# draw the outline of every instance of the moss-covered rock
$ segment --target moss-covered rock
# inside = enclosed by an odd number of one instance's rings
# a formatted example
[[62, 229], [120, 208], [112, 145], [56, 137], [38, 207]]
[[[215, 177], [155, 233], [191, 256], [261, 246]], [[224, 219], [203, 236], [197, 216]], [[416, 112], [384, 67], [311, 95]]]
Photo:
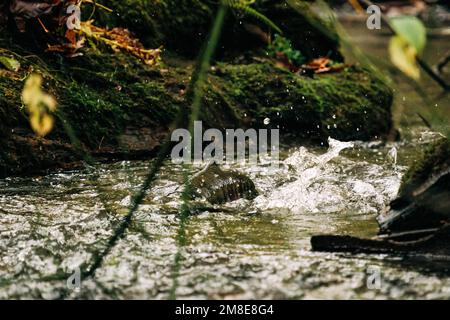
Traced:
[[[383, 82], [375, 78], [365, 71], [356, 67], [347, 68], [341, 72], [304, 77], [276, 67], [271, 62], [261, 62], [243, 65], [219, 64], [211, 78], [205, 100], [207, 106], [204, 110], [208, 111], [226, 103], [229, 109], [242, 126], [257, 128], [264, 127], [263, 123], [265, 118], [269, 118], [272, 127], [279, 128], [282, 135], [290, 134], [297, 138], [325, 142], [329, 136], [343, 140], [367, 140], [388, 133], [391, 127], [390, 108], [392, 100], [392, 92]], [[206, 122], [214, 123], [215, 113], [205, 113]]]
[[128, 28], [133, 32], [149, 47], [158, 47], [162, 45], [171, 50], [190, 55], [196, 55], [205, 40], [209, 30], [214, 13], [215, 6], [209, 2], [198, 0], [104, 0], [99, 2], [112, 9], [113, 13], [97, 10], [96, 18], [97, 22], [109, 27], [122, 26]]
[[450, 143], [445, 137], [432, 144], [424, 150], [422, 155], [418, 161], [411, 167], [404, 177], [401, 186], [398, 197], [391, 203], [387, 213], [379, 217], [380, 229], [381, 233], [439, 228], [444, 224], [450, 223]]
[[[155, 67], [147, 66], [135, 57], [121, 53], [113, 53], [104, 48], [87, 45], [82, 51], [83, 55], [75, 58], [68, 58], [58, 54], [43, 53], [36, 48], [36, 55], [30, 55], [30, 42], [14, 36], [6, 29], [0, 29], [0, 47], [20, 61], [21, 67], [18, 72], [0, 73], [0, 175], [30, 173], [47, 169], [70, 167], [84, 158], [85, 153], [100, 159], [118, 159], [153, 154], [158, 147], [180, 109], [188, 110], [191, 104], [185, 94], [194, 68], [194, 61], [185, 55], [190, 50], [197, 52], [208, 32], [217, 4], [204, 0], [169, 0], [151, 1], [137, 0], [115, 1], [104, 2], [115, 10], [114, 14], [97, 13], [98, 22], [111, 26], [125, 26], [136, 32], [150, 48], [163, 44], [168, 48], [160, 65]], [[349, 67], [340, 72], [305, 77], [280, 68], [256, 47], [231, 59], [217, 59], [205, 85], [201, 116], [205, 127], [226, 128], [280, 128], [282, 140], [290, 136], [310, 142], [326, 142], [328, 136], [342, 140], [369, 139], [386, 134], [391, 128], [390, 109], [393, 94], [386, 85], [369, 73], [357, 67]], [[310, 21], [311, 15], [306, 18], [289, 9], [284, 1], [261, 1], [257, 9], [279, 24], [306, 55], [313, 57], [331, 52], [338, 56], [337, 43], [333, 37], [326, 37]], [[59, 104], [54, 131], [43, 139], [36, 138], [29, 127], [27, 114], [22, 105], [20, 97], [24, 79], [32, 70], [43, 75], [45, 90], [55, 96]], [[241, 41], [255, 37], [244, 30], [239, 21], [259, 23], [249, 18], [230, 13], [224, 33], [224, 42], [229, 48], [248, 49], [253, 46], [252, 41]], [[271, 119], [269, 127], [263, 124], [265, 117]], [[223, 43], [218, 51], [227, 51]], [[238, 46], [229, 45], [237, 40]], [[267, 45], [259, 42], [260, 49]]]
[[[345, 140], [362, 139], [367, 140], [387, 133], [391, 125], [390, 117], [391, 91], [381, 82], [360, 68], [349, 68], [337, 74], [316, 75], [312, 78], [297, 75], [276, 67], [268, 60], [241, 65], [219, 63], [210, 74], [205, 90], [201, 115], [206, 127], [224, 128], [268, 128], [263, 123], [265, 118], [271, 119], [270, 127], [279, 127], [283, 139], [287, 139], [289, 135], [303, 140], [325, 142], [328, 136]], [[61, 143], [55, 145], [67, 150], [67, 146], [73, 142], [67, 134], [64, 118], [73, 129], [83, 148], [90, 153], [114, 158], [123, 155], [143, 152], [147, 154], [158, 147], [180, 107], [189, 108], [184, 92], [189, 83], [193, 65], [179, 59], [169, 65], [152, 68], [144, 65], [135, 58], [120, 54], [99, 53], [87, 51], [85, 56], [59, 63], [53, 56], [44, 57], [33, 67], [44, 75], [47, 91], [55, 95], [59, 104], [58, 120], [53, 131], [45, 140]], [[3, 131], [12, 133], [3, 135], [4, 151], [1, 171], [5, 174], [27, 172], [48, 167], [52, 161], [59, 164], [78, 158], [72, 155], [57, 161], [55, 154], [63, 155], [67, 153], [53, 150], [42, 159], [47, 150], [34, 149], [23, 152], [23, 147], [11, 146], [12, 137], [36, 140], [28, 126], [26, 112], [21, 109], [20, 92], [24, 82], [3, 77], [0, 81], [2, 87], [0, 111]], [[26, 69], [29, 61], [24, 59], [21, 67]], [[40, 154], [37, 160], [31, 161], [34, 153]], [[21, 144], [31, 145], [20, 139]]]

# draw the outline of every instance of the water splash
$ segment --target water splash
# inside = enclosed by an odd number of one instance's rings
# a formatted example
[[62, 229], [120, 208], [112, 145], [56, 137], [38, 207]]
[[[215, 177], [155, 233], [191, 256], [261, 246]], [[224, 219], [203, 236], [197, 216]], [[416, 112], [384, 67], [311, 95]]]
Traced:
[[[400, 176], [394, 172], [387, 172], [380, 166], [364, 162], [354, 161], [338, 156], [345, 149], [353, 148], [354, 144], [350, 142], [343, 142], [329, 138], [329, 147], [326, 153], [319, 155], [310, 152], [303, 146], [284, 161], [283, 165], [289, 167], [293, 174], [291, 181], [255, 199], [255, 205], [259, 210], [278, 209], [288, 209], [295, 213], [337, 213], [346, 211], [364, 213], [375, 213], [387, 203], [394, 195], [399, 186]], [[356, 177], [354, 172], [366, 172]], [[371, 176], [378, 176], [377, 180], [371, 180]], [[332, 161], [339, 157], [339, 161]]]

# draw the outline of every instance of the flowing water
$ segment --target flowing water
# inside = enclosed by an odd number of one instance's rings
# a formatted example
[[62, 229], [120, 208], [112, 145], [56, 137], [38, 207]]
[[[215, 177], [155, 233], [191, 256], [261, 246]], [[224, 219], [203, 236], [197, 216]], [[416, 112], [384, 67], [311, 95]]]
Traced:
[[[156, 182], [134, 216], [127, 232], [108, 253], [94, 276], [82, 280], [80, 290], [68, 291], [68, 298], [211, 298], [215, 299], [232, 298], [295, 299], [304, 298], [347, 299], [368, 298], [450, 298], [450, 270], [447, 263], [428, 256], [407, 257], [383, 255], [362, 255], [319, 253], [310, 251], [309, 238], [315, 234], [347, 234], [369, 237], [377, 233], [376, 216], [397, 193], [402, 175], [413, 160], [417, 150], [434, 138], [433, 134], [412, 120], [413, 126], [403, 128], [403, 138], [396, 143], [368, 142], [346, 143], [330, 140], [330, 148], [285, 147], [278, 168], [269, 164], [256, 166], [234, 164], [232, 168], [247, 174], [253, 179], [260, 195], [255, 200], [239, 200], [193, 215], [183, 225], [178, 215], [183, 172], [180, 166], [168, 164], [163, 167]], [[138, 191], [148, 171], [150, 163], [137, 161], [101, 165], [98, 169], [59, 173], [33, 178], [11, 178], [0, 181], [0, 298], [60, 298], [67, 290], [66, 280], [76, 267], [86, 268], [108, 244], [114, 229], [128, 211], [131, 196]], [[398, 151], [398, 163], [388, 155], [394, 146]], [[185, 241], [180, 241], [180, 229], [185, 232]], [[407, 98], [414, 95], [410, 89]]]

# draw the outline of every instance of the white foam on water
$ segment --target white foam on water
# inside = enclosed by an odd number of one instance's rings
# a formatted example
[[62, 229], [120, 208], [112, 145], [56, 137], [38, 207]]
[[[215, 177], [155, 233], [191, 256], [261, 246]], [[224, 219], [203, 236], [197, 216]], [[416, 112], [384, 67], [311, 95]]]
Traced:
[[340, 156], [340, 152], [355, 145], [351, 142], [343, 142], [329, 138], [329, 147], [326, 153], [317, 155], [302, 147], [292, 153], [287, 159], [282, 162], [282, 166], [288, 167], [292, 174], [291, 180], [278, 187], [273, 188], [268, 192], [256, 198], [254, 204], [259, 210], [278, 209], [288, 209], [295, 213], [336, 213], [350, 210], [362, 213], [375, 213], [394, 197], [400, 185], [400, 175], [392, 170], [387, 170], [379, 165], [356, 161]]

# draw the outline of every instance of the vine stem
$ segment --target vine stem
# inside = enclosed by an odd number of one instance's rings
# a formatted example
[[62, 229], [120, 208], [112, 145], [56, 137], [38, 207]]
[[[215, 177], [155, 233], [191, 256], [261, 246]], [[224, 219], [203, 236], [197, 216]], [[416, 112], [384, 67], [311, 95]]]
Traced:
[[[227, 8], [226, 4], [222, 1], [217, 13], [208, 39], [204, 50], [198, 62], [191, 84], [192, 107], [189, 119], [189, 131], [192, 138], [194, 131], [194, 122], [198, 119], [202, 101], [204, 84], [207, 79], [207, 75], [210, 68], [212, 58], [216, 49], [220, 37], [226, 14]], [[179, 272], [181, 268], [181, 263], [183, 259], [182, 252], [187, 243], [186, 228], [189, 218], [189, 203], [191, 192], [189, 173], [189, 169], [185, 164], [183, 169], [184, 177], [184, 188], [182, 194], [182, 202], [181, 211], [179, 217], [179, 226], [177, 235], [178, 249], [174, 259], [172, 271], [172, 286], [169, 295], [170, 300], [176, 300], [176, 290], [178, 286], [178, 282]], [[192, 140], [191, 142], [191, 150], [192, 148]]]

